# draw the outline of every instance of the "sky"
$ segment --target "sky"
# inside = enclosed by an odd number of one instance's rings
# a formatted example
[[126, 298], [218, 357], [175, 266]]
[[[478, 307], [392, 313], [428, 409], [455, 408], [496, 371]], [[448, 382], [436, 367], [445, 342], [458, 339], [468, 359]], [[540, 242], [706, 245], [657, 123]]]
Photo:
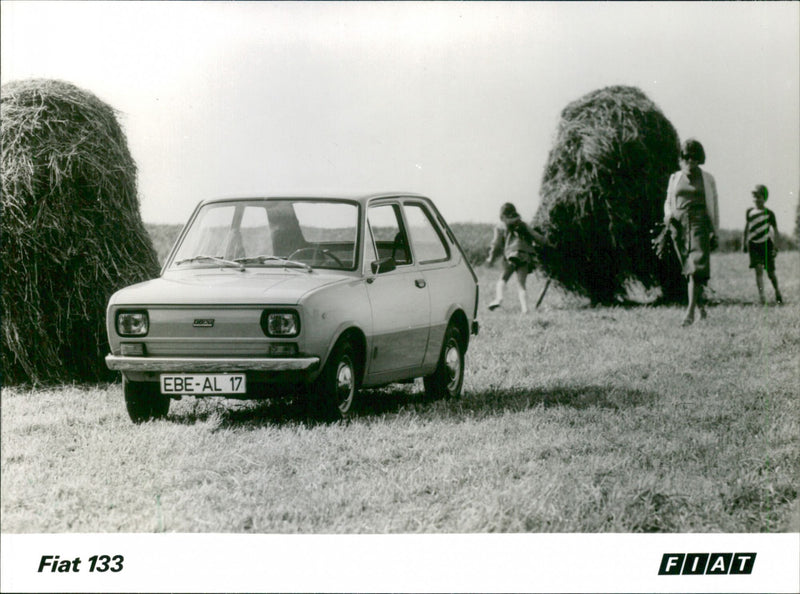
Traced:
[[149, 223], [184, 223], [199, 200], [218, 196], [412, 191], [431, 196], [449, 222], [495, 222], [502, 202], [513, 201], [526, 219], [537, 211], [542, 174], [564, 106], [590, 92], [611, 85], [637, 86], [658, 106], [683, 139], [694, 136], [703, 143], [708, 157], [704, 168], [715, 176], [720, 196], [721, 228], [741, 229], [754, 185], [767, 184], [781, 232], [793, 232], [800, 188], [800, 3], [578, 2], [26, 2], [0, 1], [1, 83], [30, 77], [67, 80], [91, 92], [117, 110], [137, 167], [142, 219]]

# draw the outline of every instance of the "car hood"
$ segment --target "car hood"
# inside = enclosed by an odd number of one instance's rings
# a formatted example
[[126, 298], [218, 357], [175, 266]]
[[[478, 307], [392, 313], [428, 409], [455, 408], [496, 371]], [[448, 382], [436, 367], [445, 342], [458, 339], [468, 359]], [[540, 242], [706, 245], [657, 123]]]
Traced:
[[232, 269], [199, 270], [174, 273], [167, 273], [162, 277], [127, 287], [113, 294], [108, 305], [184, 305], [237, 304], [297, 304], [305, 294], [331, 284], [355, 280], [353, 276], [317, 271], [310, 273], [303, 271], [265, 271], [261, 269], [248, 268], [243, 271]]

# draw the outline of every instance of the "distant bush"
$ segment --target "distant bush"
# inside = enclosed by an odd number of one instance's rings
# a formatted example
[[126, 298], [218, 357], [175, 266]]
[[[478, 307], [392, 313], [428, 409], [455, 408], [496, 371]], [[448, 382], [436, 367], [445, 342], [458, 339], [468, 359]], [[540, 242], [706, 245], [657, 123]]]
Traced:
[[[738, 252], [742, 250], [742, 230], [733, 230], [721, 229], [719, 235], [719, 246], [718, 251], [723, 253]], [[798, 249], [797, 243], [789, 236], [783, 234], [779, 234], [777, 240], [777, 247], [779, 251], [792, 251]]]
[[[452, 223], [450, 226], [469, 262], [474, 266], [483, 265], [487, 256], [495, 225], [491, 223]], [[145, 224], [152, 239], [153, 245], [158, 255], [159, 262], [163, 263], [182, 229], [182, 225], [171, 225]], [[720, 239], [719, 252], [737, 252], [741, 250], [742, 230], [730, 230], [722, 229], [720, 233]], [[784, 251], [797, 249], [797, 245], [788, 237], [781, 235], [778, 242], [779, 250]]]
[[[471, 265], [481, 265], [486, 259], [493, 234], [494, 225], [489, 223], [454, 223], [450, 226]], [[742, 230], [730, 229], [720, 229], [718, 253], [725, 253], [739, 252], [742, 248]], [[787, 235], [780, 234], [777, 242], [779, 251], [792, 251], [798, 249], [797, 242]]]
[[795, 236], [796, 246], [800, 247], [800, 196], [798, 196], [798, 201], [796, 213], [795, 228]]
[[179, 235], [184, 225], [173, 225], [145, 224], [146, 229], [150, 236], [160, 264], [163, 264]]
[[449, 225], [452, 230], [463, 250], [469, 262], [473, 265], [479, 265], [485, 261], [489, 252], [489, 246], [493, 236], [494, 228], [494, 224], [484, 223], [454, 223]]

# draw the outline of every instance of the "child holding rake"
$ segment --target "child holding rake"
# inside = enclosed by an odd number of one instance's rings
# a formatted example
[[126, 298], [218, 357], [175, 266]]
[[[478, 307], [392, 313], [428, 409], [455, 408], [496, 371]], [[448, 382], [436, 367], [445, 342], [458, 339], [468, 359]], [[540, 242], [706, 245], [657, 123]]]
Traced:
[[501, 224], [495, 228], [486, 265], [492, 266], [498, 255], [503, 254], [503, 274], [497, 282], [495, 300], [488, 305], [488, 309], [492, 311], [500, 307], [503, 300], [506, 284], [512, 275], [516, 274], [518, 285], [518, 297], [523, 315], [528, 313], [526, 281], [528, 275], [533, 269], [534, 255], [533, 241], [544, 242], [544, 238], [538, 233], [530, 229], [522, 220], [515, 207], [512, 203], [504, 203], [501, 208], [500, 214]]

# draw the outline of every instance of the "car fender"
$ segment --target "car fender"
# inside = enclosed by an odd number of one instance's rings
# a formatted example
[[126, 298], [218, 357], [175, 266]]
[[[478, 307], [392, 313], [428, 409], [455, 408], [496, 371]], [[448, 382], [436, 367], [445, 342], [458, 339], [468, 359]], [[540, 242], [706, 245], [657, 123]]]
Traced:
[[341, 323], [330, 343], [324, 356], [321, 360], [320, 368], [324, 368], [327, 361], [335, 346], [344, 335], [350, 333], [356, 333], [362, 342], [363, 351], [362, 354], [362, 360], [361, 379], [363, 379], [364, 372], [369, 362], [369, 354], [370, 348], [366, 333], [362, 329], [355, 320], [350, 320]]
[[364, 280], [354, 279], [316, 290], [304, 296], [301, 303], [305, 319], [306, 344], [304, 349], [309, 354], [320, 357], [320, 370], [324, 367], [335, 344], [345, 332], [354, 329], [364, 337], [364, 357], [368, 359], [372, 322], [371, 306], [364, 285]]
[[470, 318], [466, 313], [467, 309], [461, 304], [453, 304], [447, 309], [446, 323], [431, 327], [428, 346], [426, 353], [424, 364], [425, 367], [435, 366], [438, 362], [444, 340], [445, 333], [448, 326], [454, 319], [461, 320], [460, 326], [464, 345], [464, 351], [466, 352], [469, 342], [469, 332]]

